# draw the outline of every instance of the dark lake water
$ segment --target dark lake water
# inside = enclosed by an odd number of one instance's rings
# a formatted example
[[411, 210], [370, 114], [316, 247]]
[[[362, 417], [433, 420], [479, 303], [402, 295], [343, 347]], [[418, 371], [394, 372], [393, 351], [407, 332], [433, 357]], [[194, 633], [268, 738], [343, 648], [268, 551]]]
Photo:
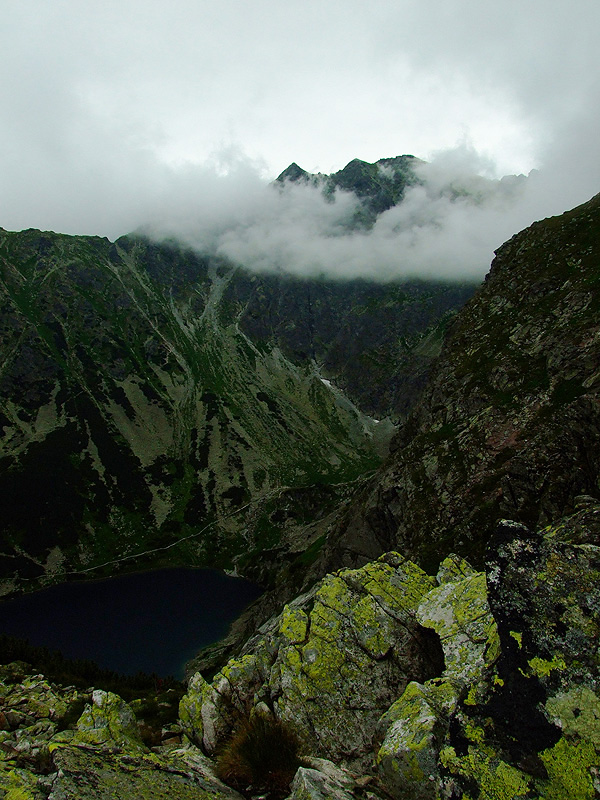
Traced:
[[183, 677], [184, 664], [202, 647], [218, 640], [226, 634], [229, 626], [261, 592], [258, 587], [244, 580], [230, 577], [216, 571], [176, 568], [122, 576], [99, 581], [68, 583], [0, 602], [0, 633], [28, 639], [30, 644], [60, 650], [65, 657], [91, 659], [103, 667], [127, 674], [133, 674], [140, 670], [163, 676]]

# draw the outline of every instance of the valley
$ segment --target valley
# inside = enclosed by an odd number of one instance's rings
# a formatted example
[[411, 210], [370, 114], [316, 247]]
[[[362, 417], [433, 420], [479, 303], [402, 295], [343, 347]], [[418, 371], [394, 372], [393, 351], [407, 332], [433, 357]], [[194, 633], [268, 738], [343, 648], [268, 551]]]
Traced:
[[[468, 284], [334, 282], [254, 275], [238, 267], [169, 243], [155, 244], [144, 238], [125, 237], [114, 243], [101, 239], [27, 231], [0, 234], [2, 307], [0, 488], [6, 499], [0, 565], [2, 593], [54, 582], [66, 574], [110, 574], [121, 566], [134, 569], [181, 563], [238, 570], [268, 585], [274, 581], [264, 570], [266, 554], [274, 550], [273, 572], [281, 572], [280, 556], [296, 558], [323, 535], [319, 525], [352, 489], [352, 483], [379, 466], [396, 423], [417, 396], [449, 318], [475, 288]], [[297, 538], [302, 527], [308, 538]]]

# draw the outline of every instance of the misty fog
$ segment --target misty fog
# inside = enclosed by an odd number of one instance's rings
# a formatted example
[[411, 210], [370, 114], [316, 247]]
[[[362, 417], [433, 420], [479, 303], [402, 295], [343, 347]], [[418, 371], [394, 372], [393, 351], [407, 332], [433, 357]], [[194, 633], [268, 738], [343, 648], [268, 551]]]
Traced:
[[[367, 10], [360, 0], [328, 4], [311, 0], [258, 0], [251, 10], [240, 0], [169, 0], [109, 0], [101, 5], [5, 0], [0, 31], [0, 61], [5, 79], [0, 85], [0, 225], [12, 231], [31, 227], [114, 238], [139, 228], [159, 237], [174, 235], [202, 251], [217, 253], [256, 270], [287, 270], [300, 275], [369, 276], [383, 281], [403, 276], [483, 277], [496, 247], [531, 221], [568, 210], [600, 191], [600, 52], [600, 5], [581, 0], [563, 4], [509, 0], [492, 6], [471, 0], [372, 0]], [[355, 157], [370, 162], [406, 153], [425, 159], [420, 185], [409, 190], [402, 204], [382, 214], [370, 231], [348, 231], [357, 198], [339, 191], [331, 204], [314, 187], [294, 185], [279, 193], [271, 187], [274, 176], [294, 160], [309, 172], [333, 173]], [[526, 181], [499, 180], [510, 172], [529, 174]]]
[[371, 229], [349, 229], [361, 200], [353, 193], [339, 190], [331, 197], [325, 197], [321, 186], [303, 182], [287, 182], [282, 186], [264, 181], [249, 161], [237, 156], [224, 174], [204, 167], [169, 196], [162, 196], [159, 208], [147, 211], [154, 219], [141, 230], [158, 240], [172, 237], [202, 252], [219, 255], [257, 272], [282, 271], [301, 276], [339, 278], [363, 277], [381, 281], [420, 277], [454, 280], [482, 279], [488, 269], [495, 249], [510, 236], [537, 219], [565, 210], [561, 195], [543, 173], [532, 171], [529, 176], [508, 176], [498, 180], [480, 174], [487, 165], [470, 146], [465, 145], [438, 154], [431, 162], [417, 164], [415, 169], [421, 184], [408, 188], [401, 203], [380, 214]]

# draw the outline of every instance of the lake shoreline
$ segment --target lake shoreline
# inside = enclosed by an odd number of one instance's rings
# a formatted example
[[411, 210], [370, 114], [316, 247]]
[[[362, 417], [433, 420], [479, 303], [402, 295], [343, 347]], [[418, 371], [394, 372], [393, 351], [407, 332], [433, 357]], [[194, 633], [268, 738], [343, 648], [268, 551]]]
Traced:
[[125, 674], [141, 671], [184, 678], [186, 665], [202, 649], [226, 637], [231, 626], [252, 602], [262, 595], [262, 589], [246, 580], [212, 568], [194, 567], [168, 567], [124, 573], [115, 576], [81, 580], [70, 580], [31, 592], [0, 599], [0, 633], [29, 640], [32, 645], [57, 649], [67, 658], [82, 658], [94, 661], [100, 666]]

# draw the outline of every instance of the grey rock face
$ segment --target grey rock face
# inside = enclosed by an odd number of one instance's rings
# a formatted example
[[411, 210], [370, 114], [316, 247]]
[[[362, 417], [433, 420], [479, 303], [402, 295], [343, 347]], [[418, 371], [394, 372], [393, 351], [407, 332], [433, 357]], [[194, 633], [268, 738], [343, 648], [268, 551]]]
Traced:
[[499, 249], [485, 283], [454, 320], [431, 381], [419, 405], [392, 444], [393, 455], [343, 517], [316, 567], [324, 570], [363, 563], [363, 541], [384, 541], [433, 571], [445, 553], [460, 552], [481, 568], [490, 529], [502, 518], [509, 518], [536, 528], [572, 512], [577, 495], [597, 496], [600, 473], [600, 417], [599, 410], [600, 342], [597, 331], [600, 296], [597, 279], [599, 256], [600, 199], [599, 195], [575, 210], [535, 224], [512, 238]]

